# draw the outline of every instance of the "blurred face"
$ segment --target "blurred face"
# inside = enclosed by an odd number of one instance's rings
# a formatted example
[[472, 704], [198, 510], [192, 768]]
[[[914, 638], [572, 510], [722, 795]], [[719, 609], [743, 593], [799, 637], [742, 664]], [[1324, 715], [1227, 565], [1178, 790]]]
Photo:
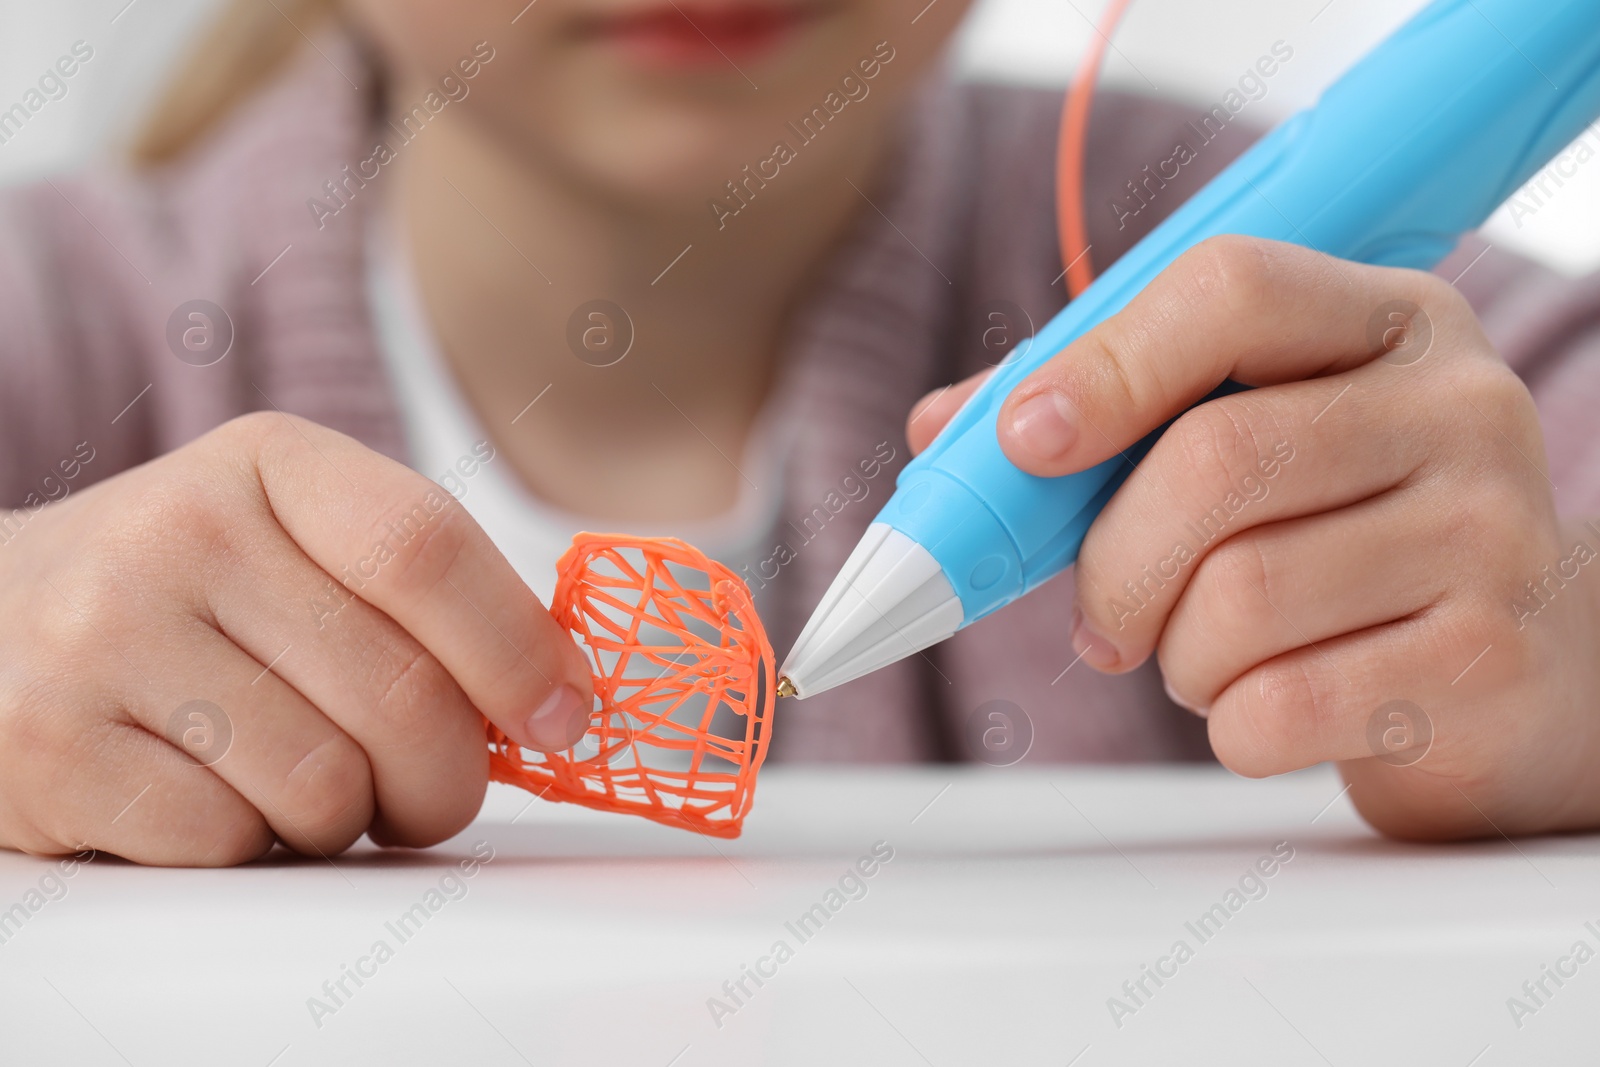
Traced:
[[[787, 170], [791, 188], [828, 174], [827, 162], [877, 142], [911, 88], [938, 54], [971, 0], [889, 0], [537, 0], [523, 8], [524, 0], [347, 0], [347, 6], [388, 62], [400, 112], [419, 102], [406, 96], [435, 91], [507, 147], [580, 183], [642, 206], [704, 210], [709, 197], [726, 194], [725, 183], [743, 177], [746, 165], [768, 177]], [[476, 77], [464, 76], [474, 57], [480, 62]]]

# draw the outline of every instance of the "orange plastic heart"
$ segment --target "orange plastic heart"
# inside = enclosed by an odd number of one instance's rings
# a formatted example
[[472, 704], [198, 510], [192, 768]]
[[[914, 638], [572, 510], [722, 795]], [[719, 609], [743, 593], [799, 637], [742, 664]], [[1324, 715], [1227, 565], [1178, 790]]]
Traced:
[[524, 750], [490, 723], [491, 779], [516, 785], [547, 799], [638, 816], [716, 837], [737, 838], [753, 801], [756, 778], [770, 742], [771, 709], [776, 697], [775, 656], [754, 609], [749, 589], [732, 571], [678, 539], [580, 533], [562, 558], [550, 612], [587, 650], [593, 663], [596, 703], [589, 732], [575, 749], [549, 754]]

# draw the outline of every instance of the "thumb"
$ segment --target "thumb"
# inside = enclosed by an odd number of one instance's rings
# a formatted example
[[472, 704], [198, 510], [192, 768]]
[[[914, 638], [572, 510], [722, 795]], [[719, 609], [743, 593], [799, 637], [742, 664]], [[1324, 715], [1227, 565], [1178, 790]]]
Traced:
[[[1342, 373], [1386, 355], [1393, 336], [1417, 333], [1432, 337], [1433, 324], [1454, 321], [1463, 302], [1442, 279], [1420, 272], [1337, 261], [1306, 247], [1230, 235], [1205, 241], [1181, 256], [1118, 312], [1081, 336], [1018, 384], [1000, 411], [997, 435], [1008, 458], [1025, 472], [1048, 477], [1086, 469], [1118, 453], [1201, 400], [1226, 379], [1257, 387]], [[1372, 322], [1388, 323], [1398, 307], [1404, 326], [1373, 331]]]

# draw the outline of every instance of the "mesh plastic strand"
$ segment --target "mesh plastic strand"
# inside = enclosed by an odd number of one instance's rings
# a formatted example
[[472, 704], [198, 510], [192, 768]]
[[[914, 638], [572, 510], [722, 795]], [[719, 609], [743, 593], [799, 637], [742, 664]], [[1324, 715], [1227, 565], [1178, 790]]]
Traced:
[[525, 788], [546, 799], [639, 816], [717, 837], [737, 837], [752, 803], [756, 778], [769, 742], [771, 709], [776, 695], [775, 658], [744, 583], [727, 569], [680, 540], [582, 533], [562, 557], [550, 612], [587, 650], [593, 665], [596, 700], [589, 731], [581, 745], [558, 754], [524, 750], [491, 723], [486, 723], [491, 752], [491, 779]]

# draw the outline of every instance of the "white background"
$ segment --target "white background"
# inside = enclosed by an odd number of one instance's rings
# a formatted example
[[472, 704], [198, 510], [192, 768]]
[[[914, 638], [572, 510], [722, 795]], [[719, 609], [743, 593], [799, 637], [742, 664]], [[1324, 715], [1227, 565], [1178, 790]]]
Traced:
[[[97, 55], [71, 82], [68, 97], [52, 103], [14, 139], [0, 147], [0, 180], [14, 180], [77, 164], [115, 146], [133, 127], [168, 65], [219, 0], [86, 0], [70, 4], [43, 4], [33, 0], [0, 0], [0, 109], [16, 101], [75, 40], [87, 40]], [[1271, 82], [1268, 97], [1251, 107], [1263, 118], [1282, 116], [1308, 103], [1355, 58], [1422, 5], [1420, 0], [1139, 0], [1132, 7], [1105, 69], [1105, 83], [1211, 103], [1236, 82], [1241, 72], [1281, 38], [1295, 49], [1295, 57]], [[978, 0], [955, 54], [968, 75], [1062, 86], [1091, 36], [1090, 19], [1099, 17], [1100, 0]], [[1517, 228], [1503, 211], [1489, 226], [1491, 241], [1531, 253], [1571, 273], [1600, 268], [1600, 160], [1595, 160], [1548, 205]], [[921, 9], [926, 0], [903, 0], [909, 10]], [[523, 0], [506, 0], [509, 13]]]
[[[493, 787], [484, 814], [455, 840], [416, 854], [361, 847], [328, 861], [285, 856], [219, 872], [139, 868], [103, 856], [84, 866], [0, 948], [0, 1061], [78, 1067], [422, 1067], [820, 1067], [1166, 1067], [1593, 1067], [1600, 961], [1571, 972], [1574, 942], [1600, 943], [1600, 877], [1595, 834], [1421, 845], [1382, 840], [1362, 824], [1334, 771], [1326, 766], [1255, 782], [1209, 766], [1050, 768], [1019, 765], [765, 770], [743, 838], [727, 842]], [[895, 856], [805, 944], [786, 929], [880, 840]], [[481, 842], [495, 855], [403, 945], [387, 930]], [[1282, 842], [1294, 853], [1204, 944], [1189, 929]], [[795, 954], [731, 1016], [713, 1019], [708, 1001], [783, 938]], [[313, 1018], [309, 1001], [380, 939], [396, 953], [331, 1015]], [[0, 852], [0, 912], [23, 899], [49, 869], [42, 860]], [[1550, 965], [1569, 975], [1531, 1015], [1514, 1016], [1507, 1002]], [[1170, 976], [1129, 1018], [1108, 1005], [1150, 966]], [[1174, 975], [1161, 958], [1180, 939], [1195, 953]]]

